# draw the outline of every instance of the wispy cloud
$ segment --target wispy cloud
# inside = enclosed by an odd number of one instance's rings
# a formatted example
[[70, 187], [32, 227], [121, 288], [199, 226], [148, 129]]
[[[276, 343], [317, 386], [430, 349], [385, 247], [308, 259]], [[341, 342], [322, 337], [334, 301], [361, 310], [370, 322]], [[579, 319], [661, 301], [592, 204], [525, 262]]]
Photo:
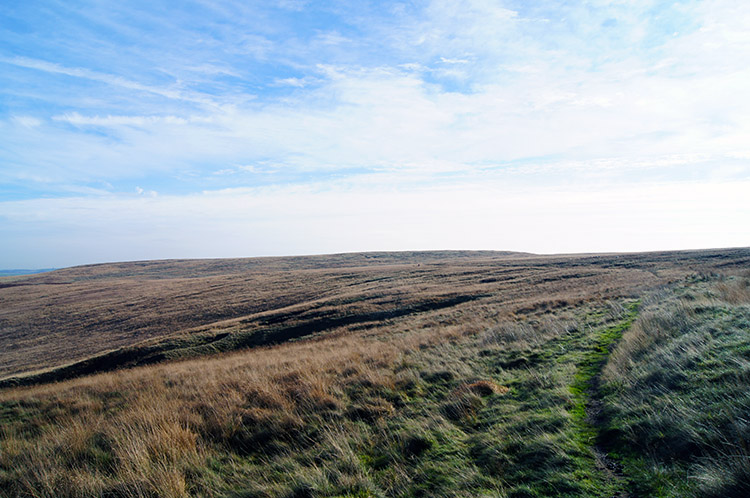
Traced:
[[80, 126], [90, 126], [111, 127], [115, 128], [123, 126], [138, 126], [142, 127], [147, 126], [172, 125], [186, 125], [190, 123], [204, 123], [211, 122], [211, 117], [199, 117], [191, 116], [187, 117], [167, 116], [114, 116], [110, 115], [104, 116], [84, 116], [76, 112], [52, 116], [51, 120], [65, 122]]
[[302, 78], [291, 77], [287, 78], [281, 78], [274, 80], [274, 84], [280, 86], [290, 86], [300, 88], [307, 86], [310, 82], [315, 80], [308, 78]]
[[213, 107], [218, 107], [217, 103], [203, 95], [197, 94], [192, 94], [169, 88], [146, 85], [117, 76], [90, 70], [85, 68], [68, 67], [55, 63], [22, 57], [0, 59], [0, 63], [56, 74], [96, 81], [112, 86], [134, 91], [150, 93], [171, 99], [202, 104]]
[[34, 128], [39, 126], [43, 123], [41, 120], [35, 117], [26, 115], [14, 115], [10, 117], [11, 122], [25, 128]]

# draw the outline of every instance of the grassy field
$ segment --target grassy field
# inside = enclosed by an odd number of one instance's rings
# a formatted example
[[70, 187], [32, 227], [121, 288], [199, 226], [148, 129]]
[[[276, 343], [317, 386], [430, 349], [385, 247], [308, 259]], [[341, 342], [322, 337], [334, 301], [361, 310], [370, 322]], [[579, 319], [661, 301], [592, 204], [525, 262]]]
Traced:
[[0, 283], [0, 346], [4, 387], [0, 392], [0, 496], [28, 496], [461, 497], [543, 497], [750, 496], [750, 419], [750, 249], [621, 255], [541, 256], [506, 253], [379, 253], [303, 258], [126, 263], [67, 269]]

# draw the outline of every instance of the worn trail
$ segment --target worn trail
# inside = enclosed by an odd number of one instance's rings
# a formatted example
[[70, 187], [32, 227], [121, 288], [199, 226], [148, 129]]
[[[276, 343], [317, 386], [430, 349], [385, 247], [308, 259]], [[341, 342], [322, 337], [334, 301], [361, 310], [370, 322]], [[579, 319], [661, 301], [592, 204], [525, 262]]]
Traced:
[[610, 456], [601, 440], [601, 432], [606, 421], [602, 418], [602, 408], [603, 402], [600, 387], [601, 374], [611, 352], [624, 333], [632, 324], [637, 316], [640, 302], [636, 301], [630, 304], [626, 309], [621, 320], [614, 325], [608, 327], [598, 333], [593, 347], [586, 352], [583, 359], [577, 366], [577, 372], [571, 388], [575, 401], [573, 416], [579, 431], [580, 443], [590, 448], [596, 457], [598, 468], [606, 475], [607, 479], [615, 484], [619, 491], [614, 497], [619, 498], [626, 498], [630, 496], [626, 489], [626, 484], [620, 463]]

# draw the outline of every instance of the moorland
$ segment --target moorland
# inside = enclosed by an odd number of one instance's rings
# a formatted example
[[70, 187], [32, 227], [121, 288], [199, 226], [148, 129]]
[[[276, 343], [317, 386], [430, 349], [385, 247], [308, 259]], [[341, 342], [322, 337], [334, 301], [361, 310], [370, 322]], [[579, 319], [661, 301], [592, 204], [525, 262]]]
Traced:
[[744, 497], [750, 492], [750, 248], [695, 251], [541, 256], [526, 253], [454, 251], [346, 254], [310, 257], [148, 261], [81, 266], [32, 275], [0, 278], [0, 496], [81, 496], [410, 497], [414, 496], [485, 497]]

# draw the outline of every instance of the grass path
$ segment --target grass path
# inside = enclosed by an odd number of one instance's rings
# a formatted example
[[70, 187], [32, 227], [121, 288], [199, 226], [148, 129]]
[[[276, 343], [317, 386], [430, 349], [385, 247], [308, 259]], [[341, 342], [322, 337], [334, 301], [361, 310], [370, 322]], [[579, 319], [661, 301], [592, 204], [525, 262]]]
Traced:
[[622, 465], [609, 454], [606, 447], [606, 441], [602, 440], [602, 428], [605, 422], [602, 413], [603, 398], [600, 389], [602, 371], [612, 351], [623, 335], [631, 326], [637, 317], [640, 301], [629, 304], [625, 310], [621, 321], [596, 333], [594, 345], [585, 354], [578, 367], [571, 390], [574, 396], [575, 404], [572, 414], [579, 433], [581, 444], [590, 447], [597, 459], [597, 466], [618, 491], [615, 496], [619, 498], [627, 498], [626, 482], [622, 474]]
[[[498, 334], [538, 339], [522, 347], [507, 343], [483, 352], [488, 366], [494, 366], [498, 381], [510, 387], [510, 393], [497, 400], [489, 400], [488, 406], [479, 412], [477, 422], [474, 427], [491, 439], [494, 445], [492, 465], [501, 469], [500, 475], [508, 498], [525, 498], [550, 496], [567, 497], [626, 497], [626, 481], [618, 475], [618, 469], [599, 447], [600, 428], [596, 413], [601, 402], [598, 390], [599, 377], [612, 349], [636, 318], [639, 303], [631, 300], [607, 305], [582, 307], [517, 324], [518, 332], [502, 331]], [[475, 461], [480, 463], [487, 458], [484, 450]], [[557, 332], [544, 332], [547, 327], [558, 328]]]

